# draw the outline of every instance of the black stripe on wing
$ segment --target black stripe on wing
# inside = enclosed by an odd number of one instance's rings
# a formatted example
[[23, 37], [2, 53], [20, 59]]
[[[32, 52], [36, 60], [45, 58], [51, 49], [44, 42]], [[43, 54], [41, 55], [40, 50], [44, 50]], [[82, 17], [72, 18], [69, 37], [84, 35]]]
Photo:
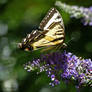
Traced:
[[57, 12], [56, 8], [51, 8], [47, 14], [41, 22], [39, 28], [39, 29], [43, 30], [45, 26], [52, 17], [54, 14], [55, 13]]

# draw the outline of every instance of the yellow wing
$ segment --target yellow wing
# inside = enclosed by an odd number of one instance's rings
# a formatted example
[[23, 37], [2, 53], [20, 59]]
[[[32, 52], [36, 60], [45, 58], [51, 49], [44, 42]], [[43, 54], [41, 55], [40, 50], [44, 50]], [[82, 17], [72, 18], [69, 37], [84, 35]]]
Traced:
[[34, 42], [31, 44], [35, 50], [36, 49], [38, 48], [45, 47], [54, 46], [60, 44], [62, 45], [64, 41], [65, 34], [64, 30], [64, 26], [62, 18], [60, 14], [55, 8], [51, 8], [49, 12], [48, 12], [46, 16], [42, 21], [40, 24], [39, 28], [44, 31], [41, 32], [41, 35], [45, 35], [40, 39], [38, 37], [39, 40], [35, 42]]
[[[38, 48], [42, 47], [55, 45], [59, 44], [63, 45], [62, 44], [64, 40], [64, 31], [61, 26], [60, 24], [56, 23], [56, 24], [51, 26], [50, 30], [48, 31], [47, 32], [44, 37], [39, 40], [38, 41], [33, 43], [32, 45], [35, 49]], [[52, 28], [52, 26], [53, 26], [53, 27]]]

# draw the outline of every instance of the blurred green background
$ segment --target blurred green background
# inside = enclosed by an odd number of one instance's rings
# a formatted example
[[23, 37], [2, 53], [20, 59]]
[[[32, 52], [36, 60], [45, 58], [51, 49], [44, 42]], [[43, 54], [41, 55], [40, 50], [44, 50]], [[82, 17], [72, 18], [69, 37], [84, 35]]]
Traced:
[[[49, 9], [54, 6], [56, 0], [0, 0], [0, 92], [76, 92], [74, 85], [70, 84], [71, 85], [67, 85], [62, 82], [61, 83], [61, 84], [55, 87], [50, 87], [48, 84], [50, 80], [48, 78], [45, 73], [42, 73], [38, 75], [37, 76], [36, 71], [32, 72], [26, 72], [23, 68], [23, 64], [30, 60], [30, 61], [34, 59], [35, 58], [40, 57], [40, 54], [44, 54], [39, 52], [41, 51], [28, 52], [22, 51], [19, 48], [18, 50], [17, 44], [29, 33], [34, 29], [37, 29], [39, 25], [39, 24]], [[65, 38], [65, 42], [68, 44], [67, 51], [69, 51], [73, 53], [78, 56], [82, 56], [84, 58], [92, 58], [92, 26], [83, 26], [83, 25], [80, 20], [81, 19], [71, 19], [69, 15], [63, 11], [56, 7], [60, 12], [62, 15], [64, 21], [66, 37]], [[92, 5], [92, 0], [60, 0], [63, 2], [70, 5], [76, 5], [80, 6], [89, 7]], [[85, 87], [81, 89], [81, 92], [92, 92], [92, 88], [86, 87]], [[69, 41], [73, 38], [75, 39], [73, 41]]]

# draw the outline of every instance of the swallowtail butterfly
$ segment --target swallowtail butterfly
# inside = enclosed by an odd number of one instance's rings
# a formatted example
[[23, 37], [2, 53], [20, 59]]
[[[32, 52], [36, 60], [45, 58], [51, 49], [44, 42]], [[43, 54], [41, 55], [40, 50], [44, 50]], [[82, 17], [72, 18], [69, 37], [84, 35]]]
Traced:
[[64, 40], [65, 36], [64, 27], [63, 20], [60, 14], [56, 8], [51, 8], [45, 17], [41, 22], [39, 28], [39, 30], [34, 30], [23, 39], [21, 43], [19, 43], [19, 48], [20, 48], [27, 51], [38, 50], [36, 49], [44, 47], [48, 47], [59, 46], [57, 45], [63, 46], [64, 44]]

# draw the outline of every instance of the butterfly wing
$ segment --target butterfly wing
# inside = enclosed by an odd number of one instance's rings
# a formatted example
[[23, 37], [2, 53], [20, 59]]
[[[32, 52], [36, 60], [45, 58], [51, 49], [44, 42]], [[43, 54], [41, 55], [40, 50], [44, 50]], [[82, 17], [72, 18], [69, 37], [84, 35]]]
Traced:
[[[59, 44], [62, 45], [64, 41], [65, 34], [64, 30], [64, 26], [62, 18], [60, 14], [55, 8], [51, 8], [45, 17], [40, 24], [39, 28], [40, 30], [35, 30], [30, 33], [30, 35], [29, 33], [25, 39], [23, 39], [22, 43], [19, 43], [19, 46], [20, 48], [28, 51], [29, 50], [37, 50], [39, 48], [44, 47], [48, 47], [55, 46]], [[41, 29], [43, 31], [40, 31]]]
[[58, 21], [64, 30], [64, 25], [63, 20], [60, 14], [56, 8], [51, 8], [47, 14], [41, 22], [39, 28], [39, 29], [44, 30], [49, 30], [50, 24], [51, 26], [54, 22], [57, 23]]
[[61, 44], [61, 46], [64, 41], [65, 34], [64, 30], [64, 26], [62, 18], [60, 14], [55, 8], [51, 8], [50, 10], [40, 24], [39, 28], [44, 31], [40, 32], [42, 33], [40, 34], [44, 36], [40, 39], [39, 38], [41, 37], [36, 38], [40, 40], [36, 41], [32, 44], [34, 46], [32, 47], [37, 47], [38, 48], [48, 46], [52, 46], [60, 44]]

